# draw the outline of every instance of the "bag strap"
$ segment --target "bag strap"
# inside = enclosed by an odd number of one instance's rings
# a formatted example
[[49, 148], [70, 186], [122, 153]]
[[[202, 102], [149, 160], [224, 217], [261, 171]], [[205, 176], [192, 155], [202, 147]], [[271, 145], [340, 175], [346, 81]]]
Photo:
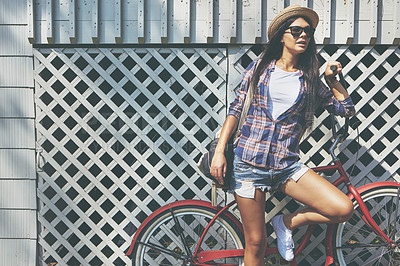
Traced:
[[[248, 114], [249, 109], [253, 98], [254, 96], [254, 88], [253, 83], [251, 78], [245, 101], [242, 110], [240, 118], [238, 124], [237, 129], [234, 140], [236, 140], [241, 134], [241, 130], [244, 123]], [[261, 59], [259, 59], [256, 64], [253, 73], [254, 73], [258, 66], [261, 61]]]

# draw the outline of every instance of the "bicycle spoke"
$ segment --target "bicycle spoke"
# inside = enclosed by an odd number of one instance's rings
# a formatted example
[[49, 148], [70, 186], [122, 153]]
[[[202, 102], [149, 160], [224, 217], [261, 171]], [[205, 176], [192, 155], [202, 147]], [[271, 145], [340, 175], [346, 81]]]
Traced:
[[[394, 206], [394, 201], [392, 197], [390, 200], [390, 203], [391, 201], [390, 207], [387, 211], [387, 216], [388, 214], [387, 221], [387, 227], [389, 231], [388, 234], [388, 238], [391, 234], [391, 229], [390, 231], [391, 225], [391, 215], [394, 210], [393, 204]], [[396, 220], [396, 215], [395, 218]]]
[[[359, 265], [368, 266], [375, 265], [382, 266], [393, 265], [400, 266], [400, 259], [399, 248], [393, 249], [387, 242], [383, 240], [366, 224], [362, 218], [363, 213], [359, 210], [360, 206], [356, 205], [356, 211], [352, 218], [348, 221], [339, 225], [336, 235], [338, 237], [335, 245], [335, 252], [340, 265]], [[400, 243], [400, 236], [398, 231], [399, 215], [400, 211], [399, 200], [400, 190], [396, 187], [371, 190], [365, 193], [363, 200], [371, 216], [376, 224], [389, 239], [398, 246]]]
[[[361, 261], [363, 265], [374, 265], [375, 263], [379, 263], [375, 265], [382, 265], [380, 263], [384, 255], [388, 254], [386, 253], [389, 253], [382, 248], [380, 252], [379, 250], [373, 248], [369, 249], [366, 249], [360, 252], [356, 251], [346, 254], [347, 258], [346, 263], [349, 264], [353, 262], [357, 262], [358, 265], [361, 265]], [[378, 254], [376, 253], [380, 254], [375, 256], [370, 256], [370, 259], [365, 261], [360, 260], [360, 258], [364, 258], [362, 257], [367, 256], [370, 254]]]
[[393, 265], [394, 259], [391, 257], [393, 256], [389, 256], [389, 266]]
[[172, 207], [170, 210], [170, 211], [176, 226], [177, 226], [178, 233], [180, 237], [186, 251], [189, 256], [192, 257], [192, 253], [183, 235], [183, 230], [178, 220], [174, 214], [173, 211]]
[[377, 234], [371, 234], [371, 229], [369, 228], [358, 214], [356, 214], [345, 224], [350, 224], [353, 230], [346, 232], [343, 236], [344, 239], [348, 239], [353, 241], [357, 240], [357, 242], [366, 242], [371, 243], [369, 242], [377, 241], [381, 242], [382, 240], [375, 235]]
[[[159, 265], [166, 266], [185, 265], [191, 261], [193, 256], [194, 250], [199, 242], [200, 237], [215, 214], [215, 210], [205, 207], [198, 207], [192, 208], [184, 206], [177, 206], [173, 211], [169, 210], [154, 220], [153, 224], [150, 224], [147, 229], [138, 240], [137, 249], [134, 254], [133, 265], [138, 266], [146, 266]], [[221, 217], [212, 224], [200, 245], [200, 251], [206, 251], [230, 249], [239, 249], [243, 248], [242, 240], [238, 236], [239, 229], [229, 220], [225, 217]], [[243, 258], [238, 257], [226, 258], [215, 258], [213, 261], [207, 262], [203, 265], [240, 265]]]
[[152, 249], [154, 249], [169, 255], [179, 259], [184, 260], [186, 259], [186, 257], [174, 252], [167, 249], [161, 246], [151, 243], [137, 242], [142, 245], [143, 245]]
[[382, 260], [383, 256], [387, 254], [388, 253], [390, 252], [388, 251], [384, 252], [384, 250], [382, 250], [381, 255], [378, 256], [378, 257], [371, 259], [372, 260], [366, 262], [365, 264], [368, 265], [370, 263], [371, 263], [376, 260], [376, 262], [377, 264], [375, 265], [381, 265]]
[[347, 244], [343, 245], [340, 247], [336, 247], [336, 249], [343, 249], [350, 248], [354, 249], [359, 248], [369, 248], [367, 247], [374, 248], [384, 247], [388, 245], [384, 243], [382, 244]]
[[[400, 197], [400, 188], [397, 188], [396, 206], [395, 213], [394, 227], [391, 234], [390, 235], [389, 237], [392, 241], [392, 239], [395, 235], [397, 233], [398, 215], [400, 213], [398, 213]], [[394, 238], [393, 240], [395, 240]]]

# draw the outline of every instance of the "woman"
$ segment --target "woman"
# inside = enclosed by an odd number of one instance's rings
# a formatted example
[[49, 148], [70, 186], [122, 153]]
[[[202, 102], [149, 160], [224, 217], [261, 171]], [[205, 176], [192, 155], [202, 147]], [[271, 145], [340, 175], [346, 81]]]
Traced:
[[[279, 253], [289, 262], [294, 258], [293, 249], [292, 230], [300, 226], [316, 223], [336, 223], [346, 221], [352, 216], [353, 206], [347, 196], [329, 182], [299, 162], [299, 141], [306, 129], [311, 126], [315, 109], [321, 104], [331, 112], [341, 116], [353, 116], [354, 106], [347, 92], [334, 77], [343, 69], [339, 62], [328, 62], [325, 72], [326, 87], [319, 78], [319, 65], [317, 57], [315, 41], [313, 35], [319, 20], [318, 15], [311, 9], [295, 5], [286, 8], [272, 21], [268, 29], [269, 40], [261, 56], [260, 63], [257, 59], [249, 65], [245, 73], [236, 98], [229, 108], [229, 112], [223, 127], [211, 166], [211, 174], [220, 182], [226, 171], [226, 161], [223, 153], [228, 140], [235, 130], [250, 83], [254, 86], [254, 96], [246, 120], [241, 130], [241, 135], [235, 142], [234, 178], [231, 191], [235, 193], [243, 224], [246, 244], [244, 261], [246, 265], [264, 265], [264, 254], [266, 245], [265, 209], [266, 191], [280, 190], [309, 207], [289, 215], [273, 217], [272, 223], [277, 236]], [[337, 66], [336, 72], [329, 69], [333, 65]]]

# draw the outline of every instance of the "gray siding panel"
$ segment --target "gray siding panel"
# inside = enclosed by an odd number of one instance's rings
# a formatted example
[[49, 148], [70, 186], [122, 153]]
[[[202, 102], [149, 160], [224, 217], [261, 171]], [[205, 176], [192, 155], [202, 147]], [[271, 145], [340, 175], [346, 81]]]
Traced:
[[27, 15], [27, 11], [26, 0], [4, 0], [0, 1], [0, 24], [16, 24], [23, 25], [27, 24], [28, 20]]
[[17, 149], [0, 149], [0, 179], [36, 179], [35, 156], [35, 150]]
[[37, 0], [0, 0], [0, 111], [0, 265], [13, 265], [34, 266], [37, 262], [37, 231], [35, 147], [35, 136], [34, 119], [35, 115], [33, 91], [34, 84], [33, 79], [33, 62], [32, 47], [29, 41], [32, 34], [32, 13], [28, 14], [28, 3], [31, 11]]
[[34, 149], [35, 147], [34, 119], [0, 119], [0, 148], [29, 148]]
[[0, 265], [15, 265], [28, 266], [32, 266], [36, 265], [36, 240], [26, 239], [0, 239]]
[[7, 88], [0, 88], [0, 117], [17, 117], [34, 118], [34, 98], [32, 89], [21, 89], [15, 88], [11, 89]]
[[2, 71], [0, 71], [0, 87], [33, 87], [33, 62], [32, 58], [28, 57], [0, 57], [0, 66], [2, 66]]
[[31, 239], [36, 238], [37, 234], [36, 229], [36, 225], [32, 221], [36, 220], [36, 210], [12, 210], [0, 209], [0, 238], [4, 239], [7, 238], [11, 239], [20, 238], [26, 238]]
[[16, 25], [0, 25], [0, 55], [8, 55], [6, 56], [15, 55], [21, 55], [32, 56], [32, 48], [27, 38], [28, 33], [26, 26]]
[[0, 209], [26, 209], [28, 208], [34, 210], [36, 209], [36, 191], [35, 187], [36, 185], [35, 180], [0, 180]]

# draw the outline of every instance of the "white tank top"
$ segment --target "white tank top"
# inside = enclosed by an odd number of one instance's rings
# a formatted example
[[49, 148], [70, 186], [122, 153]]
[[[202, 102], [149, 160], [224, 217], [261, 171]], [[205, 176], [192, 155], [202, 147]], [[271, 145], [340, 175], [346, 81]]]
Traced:
[[273, 119], [275, 120], [283, 113], [291, 107], [295, 102], [299, 94], [301, 85], [299, 79], [300, 75], [300, 71], [292, 72], [288, 72], [278, 68], [279, 67], [275, 67], [275, 71], [271, 73], [268, 92], [268, 108]]

